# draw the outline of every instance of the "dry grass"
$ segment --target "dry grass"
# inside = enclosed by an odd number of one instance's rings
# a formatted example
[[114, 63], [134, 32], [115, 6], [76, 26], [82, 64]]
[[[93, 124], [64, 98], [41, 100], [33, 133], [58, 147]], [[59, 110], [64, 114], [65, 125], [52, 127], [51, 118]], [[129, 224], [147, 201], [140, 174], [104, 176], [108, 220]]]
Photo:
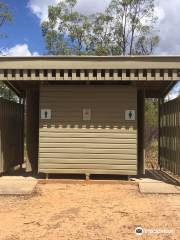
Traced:
[[146, 169], [158, 169], [158, 142], [159, 141], [156, 140], [152, 141], [150, 145], [147, 148], [145, 154], [145, 161]]

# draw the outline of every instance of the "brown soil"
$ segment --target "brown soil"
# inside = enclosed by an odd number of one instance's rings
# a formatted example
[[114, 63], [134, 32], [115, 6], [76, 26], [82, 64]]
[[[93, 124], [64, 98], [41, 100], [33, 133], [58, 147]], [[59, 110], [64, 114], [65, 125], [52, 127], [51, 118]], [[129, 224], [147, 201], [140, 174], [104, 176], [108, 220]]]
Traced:
[[[56, 183], [50, 184], [39, 184], [37, 193], [30, 197], [10, 197], [0, 196], [0, 240], [57, 240], [118, 240], [145, 239], [173, 239], [180, 240], [180, 195], [144, 195], [140, 194], [136, 185], [128, 184], [92, 184], [82, 183], [74, 184]], [[138, 226], [148, 229], [169, 229], [174, 232], [171, 234], [145, 234], [140, 238], [135, 235], [134, 230]]]

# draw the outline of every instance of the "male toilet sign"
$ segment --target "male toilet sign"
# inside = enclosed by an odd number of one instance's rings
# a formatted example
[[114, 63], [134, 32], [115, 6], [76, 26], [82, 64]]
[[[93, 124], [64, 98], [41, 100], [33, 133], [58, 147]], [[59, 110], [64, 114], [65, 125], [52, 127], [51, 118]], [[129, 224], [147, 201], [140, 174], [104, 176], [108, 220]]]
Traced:
[[136, 117], [136, 113], [135, 110], [126, 110], [125, 113], [125, 120], [130, 121], [135, 121]]
[[49, 109], [41, 109], [41, 119], [45, 119], [43, 120], [47, 119], [51, 119], [51, 110]]

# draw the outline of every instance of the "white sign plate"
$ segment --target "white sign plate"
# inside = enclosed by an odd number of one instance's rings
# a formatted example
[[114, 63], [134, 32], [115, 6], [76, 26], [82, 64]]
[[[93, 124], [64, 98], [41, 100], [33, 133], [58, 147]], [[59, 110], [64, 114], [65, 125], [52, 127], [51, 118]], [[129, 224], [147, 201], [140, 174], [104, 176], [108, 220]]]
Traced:
[[46, 120], [47, 119], [51, 119], [51, 110], [49, 109], [41, 109], [41, 119]]
[[91, 119], [91, 109], [89, 108], [84, 108], [83, 111], [83, 120], [86, 121], [90, 121]]
[[136, 117], [136, 111], [134, 110], [126, 110], [125, 113], [125, 120], [130, 121], [135, 121]]

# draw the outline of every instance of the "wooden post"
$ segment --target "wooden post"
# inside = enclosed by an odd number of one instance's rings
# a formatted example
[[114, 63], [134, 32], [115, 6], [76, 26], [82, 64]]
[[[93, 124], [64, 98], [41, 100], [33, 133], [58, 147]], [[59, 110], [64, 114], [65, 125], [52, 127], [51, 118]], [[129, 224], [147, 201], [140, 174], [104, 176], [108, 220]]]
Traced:
[[88, 173], [84, 174], [86, 175], [86, 181], [89, 181], [90, 179], [90, 174]]
[[138, 115], [138, 175], [142, 175], [145, 174], [145, 157], [144, 140], [144, 100], [145, 102], [144, 91], [139, 89], [137, 97]]
[[20, 164], [20, 168], [22, 171], [22, 166], [24, 162], [24, 138], [25, 128], [24, 130], [25, 126], [24, 121], [25, 121], [24, 117], [25, 113], [25, 102], [23, 97], [21, 98], [19, 98], [19, 103], [23, 105], [23, 119], [22, 134], [22, 143], [21, 144], [22, 148], [21, 153], [22, 151], [22, 162]]
[[29, 172], [37, 172], [38, 168], [38, 152], [39, 132], [39, 92], [38, 88], [36, 89], [29, 87], [26, 91], [26, 171]]
[[[1, 140], [2, 136], [1, 137], [2, 133], [1, 134], [2, 130], [1, 127], [2, 129], [2, 119], [0, 116], [0, 177], [1, 177], [3, 170], [3, 158], [2, 153], [3, 155], [2, 150], [2, 138]], [[2, 109], [0, 105], [0, 112], [2, 112]]]
[[161, 127], [163, 126], [161, 126], [162, 122], [161, 124], [162, 111], [161, 107], [163, 103], [163, 99], [161, 98], [159, 98], [158, 101], [158, 164], [160, 168], [160, 171], [162, 167], [161, 164], [161, 143], [162, 131]]

